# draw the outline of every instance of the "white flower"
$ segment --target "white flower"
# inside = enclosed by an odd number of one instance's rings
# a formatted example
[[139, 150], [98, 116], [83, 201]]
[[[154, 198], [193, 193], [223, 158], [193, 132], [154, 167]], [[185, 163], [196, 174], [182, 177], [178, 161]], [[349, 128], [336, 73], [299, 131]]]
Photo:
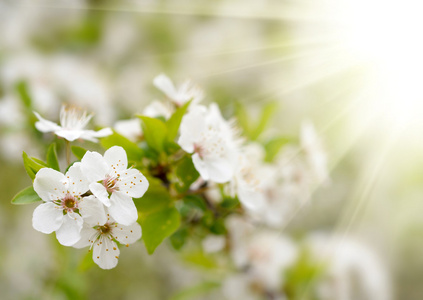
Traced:
[[82, 198], [82, 195], [88, 191], [89, 182], [83, 174], [80, 167], [80, 163], [75, 163], [68, 171], [65, 175], [55, 170], [48, 168], [41, 169], [36, 175], [34, 182], [34, 189], [41, 199], [46, 202], [37, 207], [34, 212], [32, 222], [35, 229], [41, 232], [48, 234], [56, 230], [56, 237], [62, 245], [70, 246], [77, 242], [80, 238], [80, 232], [82, 228], [83, 222], [81, 215], [84, 215], [84, 210], [87, 210], [87, 218], [89, 218], [89, 211], [91, 206], [94, 210], [101, 209], [101, 203], [90, 199]]
[[227, 121], [222, 118], [220, 111], [217, 105], [213, 103], [208, 109], [204, 106], [199, 105], [193, 106], [189, 112], [183, 117], [180, 127], [180, 136], [178, 143], [187, 153], [194, 153], [192, 157], [194, 165], [204, 180], [211, 180], [219, 183], [223, 183], [229, 181], [233, 177], [237, 163], [238, 147], [235, 139], [233, 130]]
[[90, 222], [84, 223], [84, 226], [81, 232], [81, 240], [72, 247], [81, 248], [89, 246], [92, 248], [94, 262], [100, 267], [104, 269], [109, 269], [113, 268], [117, 265], [120, 252], [115, 241], [128, 246], [141, 238], [142, 233], [141, 226], [136, 222], [129, 226], [125, 226], [118, 223], [107, 213], [107, 220], [103, 223]]
[[119, 223], [125, 225], [129, 225], [133, 223], [137, 220], [138, 216], [137, 210], [131, 197], [139, 198], [144, 195], [149, 185], [148, 181], [139, 170], [131, 168], [127, 168], [128, 164], [126, 152], [122, 147], [114, 146], [109, 149], [104, 153], [104, 157], [96, 152], [87, 151], [81, 161], [81, 169], [90, 181], [89, 187], [91, 191], [104, 205], [108, 207], [109, 212], [114, 219]]
[[327, 272], [317, 286], [317, 292], [320, 299], [335, 299], [340, 300], [369, 299], [388, 300], [392, 299], [392, 292], [390, 288], [391, 284], [386, 269], [383, 265], [379, 256], [364, 244], [347, 236], [332, 236], [322, 233], [315, 233], [308, 237], [307, 243], [317, 263], [327, 266]]
[[225, 246], [226, 242], [225, 236], [219, 235], [215, 235], [211, 234], [204, 238], [202, 242], [202, 247], [205, 253], [213, 253], [221, 251]]
[[242, 270], [247, 270], [250, 281], [260, 285], [264, 289], [270, 291], [277, 290], [283, 281], [283, 271], [295, 263], [298, 255], [298, 250], [295, 244], [287, 237], [279, 233], [268, 230], [258, 230], [249, 223], [239, 217], [232, 217], [227, 220], [227, 227], [230, 233], [231, 243], [231, 255], [236, 267]]
[[328, 166], [327, 160], [327, 156], [324, 150], [321, 142], [318, 136], [312, 123], [307, 121], [302, 123], [300, 136], [301, 142], [301, 146], [305, 153], [306, 159], [308, 163], [311, 170], [315, 176], [318, 183], [325, 183], [329, 181]]
[[171, 80], [164, 74], [161, 74], [155, 77], [153, 82], [155, 86], [159, 89], [177, 106], [181, 106], [192, 99], [192, 103], [199, 103], [203, 99], [204, 95], [203, 91], [197, 87], [192, 84], [190, 80], [186, 80], [177, 90]]
[[107, 136], [113, 133], [110, 128], [105, 128], [101, 130], [96, 132], [96, 131], [84, 129], [90, 120], [92, 116], [86, 112], [79, 109], [75, 107], [70, 107], [65, 105], [61, 107], [60, 118], [60, 125], [42, 118], [38, 113], [34, 112], [34, 113], [39, 120], [35, 125], [38, 130], [42, 132], [53, 132], [57, 135], [64, 138], [69, 141], [73, 141], [77, 139], [83, 139], [95, 142], [97, 142], [97, 138]]
[[116, 122], [114, 126], [115, 131], [125, 137], [134, 142], [139, 141], [143, 134], [141, 126], [141, 120], [138, 118], [133, 118], [135, 119], [121, 120]]
[[168, 120], [173, 113], [175, 109], [175, 108], [170, 105], [169, 103], [165, 103], [155, 100], [145, 107], [142, 113], [142, 115], [143, 115], [155, 118], [156, 117], [163, 117]]

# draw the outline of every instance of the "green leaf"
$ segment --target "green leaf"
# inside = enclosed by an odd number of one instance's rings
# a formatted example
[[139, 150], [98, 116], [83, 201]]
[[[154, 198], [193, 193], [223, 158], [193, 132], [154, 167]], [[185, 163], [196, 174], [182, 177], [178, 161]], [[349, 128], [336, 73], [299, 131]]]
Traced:
[[142, 126], [145, 139], [148, 145], [153, 149], [160, 153], [163, 151], [164, 145], [167, 135], [167, 129], [166, 124], [162, 121], [158, 119], [145, 116], [138, 116], [142, 121]]
[[17, 194], [14, 197], [10, 203], [20, 205], [33, 203], [35, 202], [42, 201], [41, 199], [35, 191], [32, 186], [29, 186], [21, 191]]
[[50, 145], [47, 152], [47, 156], [46, 159], [48, 166], [60, 172], [60, 168], [57, 156], [56, 145], [55, 143], [54, 143]]
[[268, 162], [273, 162], [274, 159], [279, 152], [282, 147], [287, 144], [291, 142], [292, 139], [288, 137], [278, 137], [272, 139], [265, 144], [264, 147], [266, 151], [265, 161]]
[[78, 160], [82, 160], [83, 157], [87, 151], [88, 150], [78, 146], [71, 146], [71, 150], [72, 152]]
[[120, 146], [125, 149], [129, 161], [139, 161], [143, 158], [143, 153], [142, 149], [139, 148], [137, 144], [129, 140], [125, 137], [115, 132], [113, 134], [103, 138], [100, 141], [101, 145], [106, 149], [107, 149], [113, 146]]
[[29, 158], [27, 154], [24, 151], [23, 153], [23, 157], [24, 167], [27, 173], [30, 177], [32, 179], [34, 179], [37, 172], [41, 169], [47, 167], [47, 165], [43, 162], [42, 161], [35, 158]]
[[170, 236], [170, 241], [174, 249], [178, 250], [182, 248], [185, 243], [188, 236], [188, 229], [186, 228], [182, 228], [178, 230], [174, 233], [174, 234]]
[[200, 251], [192, 251], [194, 252], [184, 253], [183, 256], [182, 256], [184, 260], [185, 261], [196, 266], [208, 269], [213, 269], [217, 267], [218, 266], [216, 262], [210, 255], [206, 255], [204, 252]]
[[236, 115], [236, 118], [239, 125], [243, 130], [244, 135], [250, 138], [252, 134], [251, 123], [251, 119], [247, 112], [242, 104], [238, 103], [237, 102], [235, 111]]
[[190, 100], [182, 106], [177, 109], [172, 115], [166, 123], [167, 128], [168, 132], [167, 137], [168, 141], [174, 141], [176, 137], [177, 136], [181, 121], [187, 110], [192, 100]]
[[253, 140], [257, 140], [258, 138], [261, 134], [266, 128], [271, 118], [277, 110], [277, 106], [278, 106], [277, 102], [272, 102], [267, 104], [266, 104], [262, 111], [258, 124], [256, 124], [255, 128], [251, 133], [251, 134], [250, 138]]
[[148, 177], [149, 187], [147, 191], [143, 197], [133, 200], [136, 206], [141, 215], [141, 217], [145, 217], [150, 214], [156, 212], [169, 208], [173, 207], [173, 202], [167, 189], [164, 187], [159, 179], [151, 177]]
[[207, 294], [208, 294], [212, 291], [220, 287], [221, 283], [212, 281], [208, 281], [206, 282], [202, 282], [194, 286], [186, 288], [180, 291], [173, 296], [170, 300], [183, 300], [198, 299], [200, 295]]
[[198, 179], [199, 175], [198, 171], [196, 169], [193, 164], [191, 157], [187, 156], [186, 156], [180, 160], [176, 165], [175, 169], [175, 173], [178, 182], [175, 185], [176, 190], [181, 193], [182, 193], [188, 190], [193, 182]]
[[16, 85], [15, 87], [18, 94], [25, 107], [29, 109], [32, 107], [32, 101], [28, 91], [27, 83], [24, 81], [19, 81]]
[[149, 254], [151, 254], [154, 252], [158, 245], [160, 245], [164, 239], [172, 234], [179, 228], [180, 222], [180, 216], [178, 212], [175, 208], [170, 208], [168, 209], [162, 210], [148, 215], [144, 218], [141, 219], [141, 224], [143, 231], [143, 237], [144, 243]]

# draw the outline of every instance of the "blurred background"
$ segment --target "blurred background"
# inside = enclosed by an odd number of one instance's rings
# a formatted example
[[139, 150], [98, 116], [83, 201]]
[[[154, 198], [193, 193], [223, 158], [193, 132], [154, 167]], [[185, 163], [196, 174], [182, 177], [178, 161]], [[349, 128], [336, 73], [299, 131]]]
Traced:
[[173, 1], [155, 0], [104, 1], [100, 0], [13, 0], [0, 0], [0, 159], [1, 165], [0, 238], [0, 287], [3, 299], [195, 299], [223, 299], [219, 290], [191, 298], [182, 298], [180, 291], [205, 278], [217, 278], [220, 272], [207, 272], [207, 266], [184, 259], [165, 242], [149, 257], [141, 241], [126, 249], [117, 268], [107, 272], [91, 265], [86, 251], [63, 247], [57, 243], [54, 235], [45, 235], [32, 229], [31, 216], [36, 205], [14, 206], [9, 202], [17, 192], [31, 183], [22, 164], [22, 150], [35, 157], [43, 157], [51, 137], [35, 131], [33, 109], [49, 120], [57, 120], [61, 102], [74, 103], [94, 113], [94, 125], [113, 127], [116, 121], [129, 118], [163, 95], [152, 83], [155, 76], [164, 72], [178, 84], [189, 77], [205, 91], [207, 102], [217, 101], [227, 119], [235, 114], [236, 104], [244, 106], [253, 118], [260, 108], [271, 102], [278, 103], [270, 132], [297, 136], [302, 120], [311, 120], [324, 142], [329, 161], [331, 183], [315, 190], [312, 203], [304, 207], [284, 229], [285, 233], [326, 232], [335, 236], [347, 236], [359, 240], [375, 253], [389, 278], [392, 299], [420, 299], [423, 294], [423, 220], [420, 215], [423, 206], [421, 186], [423, 182], [422, 93], [419, 89], [422, 69], [421, 44], [414, 32], [420, 28], [414, 2], [370, 1], [262, 0]]

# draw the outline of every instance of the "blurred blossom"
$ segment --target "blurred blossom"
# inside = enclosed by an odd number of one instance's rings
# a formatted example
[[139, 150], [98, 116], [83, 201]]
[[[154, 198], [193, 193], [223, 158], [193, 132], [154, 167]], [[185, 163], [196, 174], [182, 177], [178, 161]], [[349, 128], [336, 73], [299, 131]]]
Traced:
[[221, 251], [224, 247], [226, 243], [225, 236], [221, 235], [208, 235], [207, 237], [203, 239], [202, 244], [203, 249], [205, 253], [212, 253]]
[[333, 236], [321, 233], [317, 233], [309, 235], [308, 242], [309, 246], [316, 260], [327, 268], [326, 274], [318, 286], [319, 297], [324, 300], [344, 300], [367, 299], [389, 300], [392, 299], [391, 283], [386, 269], [377, 253], [373, 251], [364, 244], [347, 236]]
[[115, 131], [125, 137], [134, 142], [139, 141], [142, 136], [141, 120], [138, 118], [133, 118], [135, 119], [121, 120], [117, 121], [114, 125], [114, 127]]

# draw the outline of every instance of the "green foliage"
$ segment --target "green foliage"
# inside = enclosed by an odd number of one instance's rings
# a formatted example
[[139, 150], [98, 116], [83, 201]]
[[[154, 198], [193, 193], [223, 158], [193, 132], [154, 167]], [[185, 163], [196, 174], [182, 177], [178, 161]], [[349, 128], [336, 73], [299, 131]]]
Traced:
[[23, 159], [25, 170], [32, 180], [34, 179], [36, 174], [39, 170], [43, 168], [48, 167], [49, 166], [40, 160], [32, 157], [30, 158], [24, 151], [23, 153]]
[[30, 186], [22, 190], [17, 194], [14, 197], [11, 202], [13, 204], [21, 205], [24, 204], [30, 204], [36, 202], [41, 201], [41, 199], [35, 191], [32, 186]]
[[[125, 149], [129, 161], [139, 161], [141, 160], [143, 156], [143, 152], [141, 148], [135, 143], [129, 140], [125, 137], [115, 132], [113, 134], [103, 138], [100, 141], [101, 145], [106, 149], [107, 149], [113, 146], [120, 146]], [[80, 149], [79, 148], [79, 153], [83, 152]]]
[[191, 103], [191, 101], [189, 101], [177, 109], [169, 119], [166, 123], [167, 129], [168, 129], [168, 133], [167, 137], [168, 141], [174, 141], [176, 137], [177, 136], [181, 121]]
[[277, 109], [277, 102], [270, 102], [265, 105], [262, 110], [259, 118], [257, 122], [252, 121], [253, 118], [248, 114], [243, 105], [237, 103], [236, 110], [236, 117], [239, 124], [243, 130], [244, 135], [253, 141], [257, 140], [264, 131], [268, 125], [270, 121]]
[[148, 145], [153, 149], [159, 153], [163, 152], [165, 143], [167, 136], [168, 132], [166, 124], [162, 121], [158, 119], [145, 116], [138, 116], [142, 121], [142, 126], [145, 139]]
[[27, 83], [24, 81], [19, 81], [16, 85], [15, 87], [17, 92], [19, 96], [19, 98], [27, 109], [31, 109], [32, 105], [32, 101], [28, 91]]
[[184, 156], [183, 158], [178, 161], [175, 167], [175, 173], [177, 181], [175, 185], [176, 190], [180, 193], [186, 192], [190, 187], [192, 183], [196, 181], [198, 179], [199, 175], [198, 171], [195, 168], [192, 161], [191, 157], [187, 156]]
[[146, 216], [141, 218], [141, 225], [143, 229], [143, 240], [149, 254], [151, 254], [154, 252], [158, 245], [160, 245], [164, 239], [172, 234], [179, 228], [180, 222], [180, 216], [178, 211], [174, 208], [169, 208], [156, 212], [152, 213]]
[[207, 294], [220, 287], [220, 283], [218, 282], [210, 281], [206, 281], [191, 287], [189, 287], [180, 291], [174, 295], [171, 299], [172, 300], [184, 300], [197, 299], [199, 296]]
[[304, 299], [305, 300], [318, 300], [317, 296], [314, 294], [314, 290], [313, 288], [316, 284], [320, 280], [326, 269], [325, 263], [313, 261], [310, 253], [304, 248], [300, 253], [300, 255], [295, 265], [286, 271], [284, 278], [285, 278], [284, 290], [289, 299], [296, 300]]
[[281, 148], [292, 141], [292, 139], [288, 137], [278, 137], [272, 139], [267, 142], [264, 146], [266, 152], [265, 161], [268, 162], [273, 162], [276, 156], [279, 152]]
[[189, 236], [189, 232], [187, 228], [185, 227], [183, 228], [181, 228], [175, 232], [175, 233], [170, 236], [170, 242], [174, 249], [179, 250], [183, 247], [185, 243], [188, 236]]
[[218, 266], [216, 262], [211, 256], [207, 255], [202, 251], [201, 250], [197, 250], [197, 251], [188, 252], [183, 254], [182, 257], [187, 263], [194, 265], [201, 268], [210, 269], [214, 269]]
[[71, 149], [72, 152], [78, 160], [81, 160], [87, 151], [87, 150], [81, 147], [77, 146], [72, 146]]
[[60, 171], [60, 168], [57, 156], [56, 145], [57, 144], [53, 143], [49, 146], [47, 153], [46, 159], [47, 165], [51, 168], [56, 169], [54, 170]]
[[173, 201], [167, 189], [163, 185], [160, 180], [156, 179], [157, 178], [148, 177], [149, 187], [144, 196], [138, 199], [134, 199], [134, 202], [137, 208], [141, 215], [141, 217], [162, 210], [173, 207]]

